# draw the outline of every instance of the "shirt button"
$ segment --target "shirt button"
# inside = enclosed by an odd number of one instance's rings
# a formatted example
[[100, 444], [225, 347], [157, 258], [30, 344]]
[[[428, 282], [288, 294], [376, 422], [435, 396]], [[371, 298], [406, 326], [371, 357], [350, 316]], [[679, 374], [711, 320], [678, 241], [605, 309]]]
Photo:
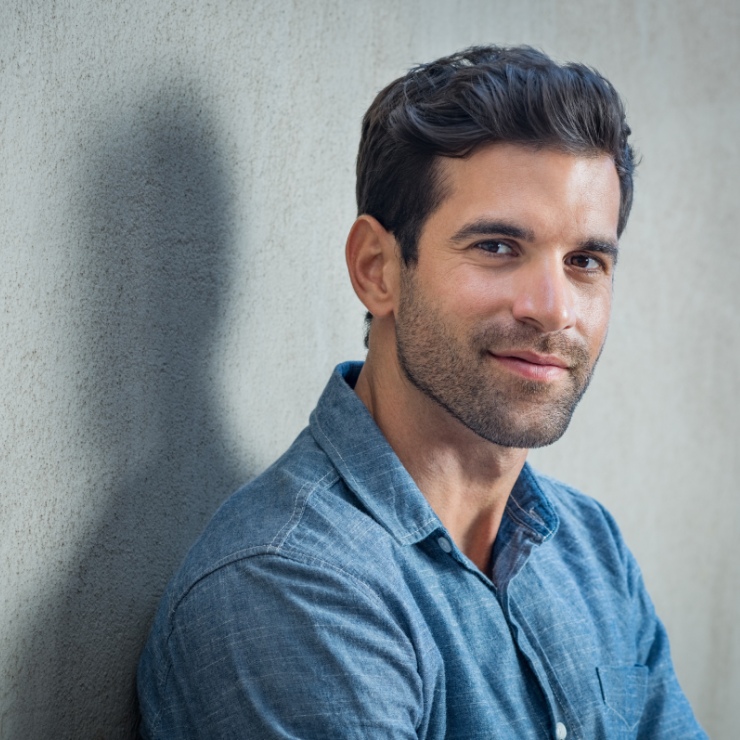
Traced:
[[556, 740], [565, 740], [567, 737], [567, 729], [565, 725], [561, 722], [557, 722], [556, 727]]
[[440, 548], [446, 553], [450, 553], [452, 550], [452, 546], [449, 541], [449, 540], [444, 537], [439, 537], [437, 541]]

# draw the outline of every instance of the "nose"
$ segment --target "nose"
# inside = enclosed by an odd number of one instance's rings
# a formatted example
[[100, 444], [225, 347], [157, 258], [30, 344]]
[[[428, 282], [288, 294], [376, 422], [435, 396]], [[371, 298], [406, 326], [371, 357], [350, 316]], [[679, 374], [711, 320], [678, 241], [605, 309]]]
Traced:
[[565, 330], [573, 326], [576, 320], [576, 291], [565, 271], [565, 267], [561, 260], [553, 255], [546, 258], [535, 260], [518, 273], [512, 309], [514, 319], [536, 327], [539, 331], [547, 333]]

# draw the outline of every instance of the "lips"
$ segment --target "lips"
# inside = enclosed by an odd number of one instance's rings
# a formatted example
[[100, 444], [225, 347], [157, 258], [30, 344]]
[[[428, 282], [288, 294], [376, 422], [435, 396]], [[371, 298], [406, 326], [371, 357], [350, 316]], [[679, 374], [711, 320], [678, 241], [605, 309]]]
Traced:
[[494, 356], [503, 358], [508, 357], [521, 360], [532, 364], [546, 366], [552, 366], [562, 368], [567, 368], [570, 366], [568, 362], [557, 356], [553, 355], [544, 355], [526, 351], [512, 351], [514, 352], [495, 353]]
[[551, 382], [559, 379], [568, 373], [570, 365], [567, 361], [555, 355], [545, 355], [527, 351], [514, 351], [502, 353], [489, 353], [498, 363], [510, 371], [529, 380], [544, 382]]

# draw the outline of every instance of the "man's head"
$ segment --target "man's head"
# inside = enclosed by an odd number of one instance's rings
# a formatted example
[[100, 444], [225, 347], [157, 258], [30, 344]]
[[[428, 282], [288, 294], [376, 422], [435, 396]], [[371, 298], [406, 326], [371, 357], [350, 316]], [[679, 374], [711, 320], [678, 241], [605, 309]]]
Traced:
[[381, 92], [365, 117], [358, 164], [359, 216], [348, 237], [347, 257], [354, 288], [378, 323], [374, 325], [367, 365], [396, 367], [405, 379], [405, 397], [430, 400], [481, 438], [502, 446], [527, 448], [551, 443], [565, 431], [575, 406], [586, 388], [606, 337], [618, 240], [630, 211], [634, 162], [621, 100], [609, 82], [583, 65], [558, 66], [542, 53], [528, 49], [476, 48], [417, 68]]
[[614, 87], [597, 72], [580, 64], [559, 65], [543, 53], [529, 47], [502, 48], [494, 46], [475, 47], [415, 68], [386, 87], [377, 96], [364, 117], [357, 166], [356, 193], [359, 213], [371, 215], [395, 236], [407, 265], [416, 261], [417, 242], [423, 223], [445, 196], [444, 182], [439, 173], [440, 157], [465, 157], [483, 145], [501, 141], [556, 149], [579, 155], [606, 154], [612, 158], [619, 178], [621, 195], [618, 234], [624, 230], [632, 203], [634, 159], [623, 105]]

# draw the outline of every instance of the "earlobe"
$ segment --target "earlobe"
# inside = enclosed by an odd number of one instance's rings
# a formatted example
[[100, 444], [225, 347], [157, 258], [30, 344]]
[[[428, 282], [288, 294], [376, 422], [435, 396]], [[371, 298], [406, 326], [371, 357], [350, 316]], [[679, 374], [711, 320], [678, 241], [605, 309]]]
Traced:
[[363, 213], [355, 222], [348, 235], [346, 246], [346, 261], [351, 281], [357, 296], [374, 317], [382, 317], [393, 312], [397, 295], [399, 270], [399, 257], [395, 237], [373, 217]]

